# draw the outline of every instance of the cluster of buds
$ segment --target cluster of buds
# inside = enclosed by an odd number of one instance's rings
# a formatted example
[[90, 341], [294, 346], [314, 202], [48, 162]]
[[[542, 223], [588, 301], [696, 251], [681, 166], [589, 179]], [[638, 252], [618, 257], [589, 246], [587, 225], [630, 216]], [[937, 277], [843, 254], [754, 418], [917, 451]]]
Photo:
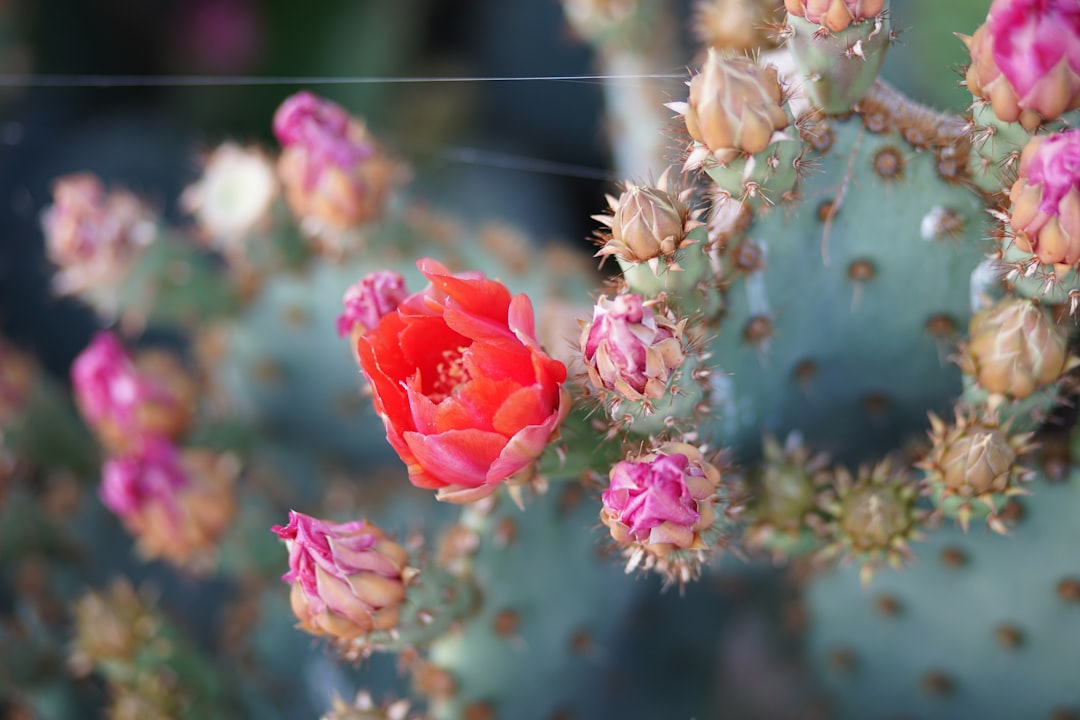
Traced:
[[1080, 264], [1080, 130], [1072, 130], [1049, 136], [1036, 136], [1029, 141], [1022, 152], [1018, 176], [1010, 191], [1011, 210], [1010, 219], [1017, 247], [1025, 252], [1033, 253], [1040, 263], [1073, 266]]
[[116, 190], [107, 193], [99, 178], [89, 174], [74, 174], [57, 179], [52, 187], [53, 203], [44, 210], [41, 218], [48, 258], [59, 268], [54, 280], [54, 288], [61, 295], [83, 294], [90, 300], [100, 296], [102, 309], [109, 303], [108, 299], [126, 279], [146, 246], [153, 241], [156, 231], [152, 214], [143, 202], [129, 192]]
[[305, 91], [287, 98], [275, 113], [273, 130], [283, 148], [279, 161], [279, 174], [289, 204], [295, 214], [314, 235], [324, 231], [341, 232], [378, 218], [391, 192], [401, 181], [403, 174], [401, 166], [386, 155], [371, 136], [362, 122], [352, 117], [339, 105]]
[[707, 161], [724, 166], [742, 155], [761, 153], [776, 140], [776, 135], [791, 123], [783, 107], [785, 96], [776, 68], [763, 66], [748, 58], [725, 57], [711, 49], [701, 71], [690, 80], [688, 102], [669, 103], [668, 107], [683, 116], [689, 134], [696, 144], [689, 154], [684, 169], [701, 168]]
[[581, 347], [589, 379], [595, 388], [617, 393], [621, 398], [642, 403], [646, 412], [650, 412], [649, 402], [665, 397], [671, 392], [670, 383], [685, 360], [683, 337], [686, 320], [677, 322], [652, 307], [637, 294], [623, 293], [611, 299], [603, 295], [597, 302], [591, 323], [582, 323]]
[[271, 207], [279, 192], [278, 182], [271, 159], [261, 149], [254, 147], [244, 147], [232, 142], [226, 142], [218, 147], [205, 158], [203, 173], [197, 182], [187, 188], [181, 197], [181, 203], [185, 210], [194, 216], [199, 231], [209, 245], [221, 251], [232, 261], [238, 261], [245, 256], [246, 242], [249, 236], [268, 224]]
[[610, 230], [599, 235], [602, 247], [595, 255], [603, 258], [614, 256], [628, 264], [648, 263], [654, 274], [658, 274], [661, 260], [669, 270], [680, 270], [675, 258], [679, 250], [693, 243], [688, 237], [689, 233], [702, 224], [697, 219], [701, 211], [692, 211], [688, 203], [692, 190], [675, 191], [669, 188], [669, 168], [661, 176], [655, 187], [627, 183], [618, 199], [611, 195], [606, 196], [612, 215], [598, 215], [592, 216]]
[[970, 37], [963, 37], [970, 51], [971, 63], [966, 74], [967, 88], [977, 99], [988, 102], [997, 118], [1005, 122], [1017, 122], [1030, 131], [1080, 106], [1080, 6], [1073, 0], [994, 0], [984, 24]]
[[958, 360], [963, 372], [974, 379], [980, 387], [993, 395], [1019, 400], [1029, 397], [1038, 389], [1056, 381], [1067, 371], [1080, 364], [1080, 360], [1069, 355], [1065, 330], [1051, 319], [1036, 301], [1018, 298], [1007, 298], [976, 313], [970, 321], [968, 342], [961, 350]]
[[291, 586], [291, 604], [301, 629], [316, 636], [325, 636], [347, 644], [356, 641], [365, 642], [373, 632], [392, 631], [398, 624], [407, 588], [419, 572], [408, 565], [408, 554], [405, 548], [389, 539], [380, 528], [367, 521], [334, 523], [291, 511], [287, 526], [275, 526], [273, 530], [285, 543], [289, 553], [289, 570], [282, 579]]
[[610, 471], [608, 488], [603, 492], [600, 518], [627, 559], [627, 573], [639, 568], [658, 571], [668, 583], [684, 584], [696, 578], [708, 552], [722, 545], [725, 539], [724, 520], [738, 512], [721, 488], [721, 472], [698, 447], [683, 442], [667, 442], [644, 454], [615, 464]]
[[966, 532], [971, 516], [976, 510], [972, 503], [978, 501], [988, 512], [987, 521], [992, 529], [1002, 534], [1007, 532], [997, 513], [1000, 505], [1008, 497], [1027, 493], [1019, 484], [1030, 479], [1034, 473], [1019, 464], [1020, 457], [1032, 449], [1030, 434], [1010, 434], [1008, 422], [1000, 424], [995, 415], [966, 414], [957, 408], [954, 425], [950, 426], [934, 414], [930, 416], [932, 450], [919, 465], [928, 473], [925, 479], [926, 492], [934, 497], [938, 506], [947, 514], [956, 516]]
[[207, 451], [178, 448], [176, 444], [186, 434], [194, 418], [196, 386], [173, 355], [158, 351], [146, 351], [133, 361], [114, 334], [99, 333], [73, 364], [72, 375], [76, 400], [82, 414], [110, 454], [104, 465], [100, 495], [104, 503], [136, 538], [140, 552], [147, 558], [162, 558], [193, 569], [205, 569], [212, 560], [217, 541], [225, 531], [234, 513], [232, 487], [239, 468], [235, 458]]

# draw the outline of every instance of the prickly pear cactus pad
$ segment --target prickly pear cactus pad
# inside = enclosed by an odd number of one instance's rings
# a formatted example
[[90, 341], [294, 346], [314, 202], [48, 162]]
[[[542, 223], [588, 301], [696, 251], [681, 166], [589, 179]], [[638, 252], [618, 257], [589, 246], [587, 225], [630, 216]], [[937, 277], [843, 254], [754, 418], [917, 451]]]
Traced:
[[814, 618], [808, 637], [808, 655], [823, 668], [822, 674], [836, 698], [836, 717], [890, 718], [902, 715], [924, 718], [949, 718], [958, 716], [1055, 718], [1074, 717], [1080, 710], [1080, 695], [1073, 670], [1078, 654], [1073, 638], [1080, 629], [1080, 564], [1069, 548], [1078, 540], [1075, 522], [1080, 485], [1075, 473], [1060, 483], [1037, 478], [1030, 497], [1019, 500], [1010, 512], [1009, 535], [1000, 535], [980, 526], [965, 534], [958, 526], [939, 529], [918, 547], [918, 561], [901, 573], [881, 573], [863, 589], [852, 569], [838, 568], [815, 579], [806, 598]]
[[[855, 462], [886, 451], [905, 435], [924, 428], [927, 409], [946, 407], [959, 390], [959, 369], [949, 359], [956, 336], [971, 315], [970, 276], [986, 252], [986, 221], [979, 197], [953, 179], [942, 177], [941, 151], [963, 152], [959, 123], [930, 115], [918, 126], [886, 106], [867, 103], [871, 109], [861, 116], [807, 122], [808, 146], [802, 160], [810, 169], [798, 186], [795, 200], [757, 207], [747, 228], [726, 241], [721, 257], [727, 276], [721, 332], [710, 348], [719, 371], [711, 379], [716, 418], [711, 428], [723, 442], [748, 450], [758, 444], [762, 430], [783, 436], [794, 429], [802, 432], [810, 446]], [[911, 145], [904, 134], [952, 131], [939, 147]]]

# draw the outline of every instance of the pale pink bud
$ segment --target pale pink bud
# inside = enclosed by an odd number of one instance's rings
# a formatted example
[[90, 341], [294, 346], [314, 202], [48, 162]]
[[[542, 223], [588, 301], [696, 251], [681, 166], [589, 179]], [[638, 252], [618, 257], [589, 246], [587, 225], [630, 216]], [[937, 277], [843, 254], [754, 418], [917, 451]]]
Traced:
[[337, 318], [337, 329], [339, 336], [343, 337], [357, 333], [362, 334], [377, 327], [382, 317], [396, 310], [398, 306], [409, 295], [403, 275], [394, 271], [384, 270], [370, 273], [349, 287], [343, 297], [344, 313]]
[[146, 558], [163, 558], [181, 566], [201, 566], [211, 557], [218, 541], [231, 522], [235, 508], [232, 489], [238, 467], [233, 457], [204, 450], [188, 449], [181, 453], [170, 443], [160, 438], [146, 438], [136, 453], [110, 459], [105, 464], [99, 494], [104, 504], [119, 517], [124, 526], [136, 539], [139, 552]]
[[113, 287], [121, 283], [127, 276], [143, 247], [153, 239], [154, 229], [150, 212], [134, 195], [121, 191], [106, 193], [100, 180], [89, 174], [76, 174], [60, 178], [53, 185], [53, 204], [46, 208], [41, 217], [48, 258], [60, 268], [55, 280], [56, 290], [63, 295]]
[[581, 341], [586, 368], [594, 387], [617, 391], [630, 400], [658, 399], [665, 396], [670, 378], [685, 360], [681, 339], [683, 327], [645, 305], [641, 296], [630, 293], [617, 295], [612, 300], [603, 295], [596, 304], [591, 324], [584, 324]]
[[886, 0], [785, 0], [785, 7], [792, 16], [804, 17], [811, 22], [822, 26], [833, 32], [840, 32], [848, 27], [852, 22], [875, 17], [881, 13]]
[[334, 523], [291, 511], [288, 526], [274, 526], [273, 531], [286, 543], [289, 553], [289, 570], [281, 579], [292, 586], [291, 601], [301, 629], [316, 635], [327, 635], [343, 640], [353, 640], [377, 630], [389, 630], [396, 626], [407, 585], [417, 572], [407, 565], [408, 557], [404, 548], [388, 539], [381, 529], [366, 521]]
[[975, 96], [989, 101], [997, 117], [1006, 122], [1020, 122], [1028, 131], [1080, 106], [1080, 5], [1074, 0], [995, 0], [990, 9], [987, 20], [968, 41], [972, 61], [966, 76], [968, 88]]
[[275, 134], [284, 147], [279, 163], [279, 172], [290, 205], [297, 216], [316, 225], [343, 230], [379, 216], [387, 196], [400, 177], [401, 171], [397, 164], [385, 157], [360, 121], [352, 117], [338, 105], [307, 92], [302, 92], [288, 98], [276, 112], [273, 123]]
[[1080, 130], [1073, 130], [1049, 136], [1036, 136], [1026, 145], [1022, 154], [1018, 176], [1009, 193], [1012, 204], [1010, 222], [1015, 232], [1017, 246], [1023, 250], [1034, 253], [1042, 263], [1075, 265], [1080, 262]]
[[699, 449], [680, 443], [669, 443], [657, 451], [634, 460], [617, 462], [611, 471], [609, 488], [602, 493], [601, 519], [617, 542], [643, 544], [654, 554], [662, 555], [674, 549], [703, 549], [705, 545], [700, 533], [712, 525], [715, 517], [712, 507], [720, 478], [720, 472], [705, 460]]

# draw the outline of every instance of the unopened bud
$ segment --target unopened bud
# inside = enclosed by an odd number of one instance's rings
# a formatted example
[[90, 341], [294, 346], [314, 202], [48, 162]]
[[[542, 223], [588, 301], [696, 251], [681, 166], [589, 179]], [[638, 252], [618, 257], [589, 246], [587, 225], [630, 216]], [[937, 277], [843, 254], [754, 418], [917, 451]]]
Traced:
[[640, 295], [625, 293], [612, 298], [601, 297], [595, 306], [592, 322], [584, 325], [581, 338], [584, 359], [590, 380], [595, 387], [614, 391], [633, 401], [660, 399], [667, 394], [669, 382], [673, 374], [686, 361], [682, 343], [683, 323], [677, 323], [645, 304]]
[[785, 0], [785, 6], [789, 14], [807, 19], [835, 33], [841, 32], [853, 22], [876, 17], [882, 12], [886, 0]]
[[960, 354], [959, 362], [963, 372], [973, 377], [983, 389], [1015, 399], [1027, 398], [1040, 387], [1053, 382], [1077, 362], [1068, 355], [1067, 336], [1063, 329], [1053, 322], [1038, 304], [1028, 299], [1008, 298], [990, 307], [977, 312], [970, 321], [968, 342]]
[[1004, 122], [1018, 122], [1029, 131], [1080, 106], [1080, 54], [1075, 49], [1080, 46], [1080, 6], [1073, 0], [995, 0], [991, 6], [985, 23], [969, 38], [965, 38], [971, 55], [971, 63], [966, 74], [967, 89], [976, 97], [988, 101], [997, 117]]
[[1015, 242], [1020, 249], [1035, 254], [1041, 263], [1073, 265], [1080, 263], [1080, 130], [1073, 130], [1049, 136], [1038, 136], [1029, 141], [1022, 152], [1018, 177], [1009, 192], [1012, 205], [1010, 222], [1015, 232]]
[[691, 79], [688, 103], [673, 103], [668, 106], [683, 114], [688, 133], [722, 166], [744, 153], [751, 154], [762, 152], [772, 143], [774, 133], [787, 127], [790, 121], [783, 108], [784, 94], [775, 68], [762, 66], [748, 58], [723, 56], [711, 49], [701, 72]]
[[317, 229], [344, 230], [375, 219], [380, 216], [388, 196], [401, 179], [402, 169], [381, 150], [360, 120], [353, 118], [339, 105], [302, 91], [288, 98], [277, 111], [274, 118], [274, 132], [284, 148], [279, 161], [279, 174], [286, 191], [286, 197], [294, 213]]
[[397, 625], [407, 586], [417, 572], [408, 566], [408, 556], [405, 549], [387, 538], [381, 529], [366, 521], [333, 523], [291, 511], [288, 526], [274, 526], [273, 531], [287, 544], [290, 571], [281, 578], [292, 586], [291, 601], [293, 610], [299, 620], [299, 627], [313, 635], [325, 635], [347, 641], [357, 639], [379, 630], [390, 630]]

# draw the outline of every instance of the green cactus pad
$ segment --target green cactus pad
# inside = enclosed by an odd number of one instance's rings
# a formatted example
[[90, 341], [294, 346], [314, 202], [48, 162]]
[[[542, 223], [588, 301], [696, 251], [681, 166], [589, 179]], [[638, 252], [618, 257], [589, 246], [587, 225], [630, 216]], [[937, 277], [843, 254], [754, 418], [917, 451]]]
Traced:
[[949, 359], [954, 331], [964, 328], [972, 310], [968, 279], [986, 249], [982, 241], [983, 210], [975, 195], [938, 177], [936, 155], [906, 143], [897, 132], [872, 134], [856, 116], [844, 121], [830, 121], [831, 145], [825, 154], [811, 153], [816, 169], [800, 184], [801, 205], [775, 207], [757, 215], [743, 237], [759, 247], [764, 259], [760, 268], [734, 272], [727, 293], [727, 311], [712, 350], [712, 361], [723, 373], [713, 375], [713, 400], [717, 418], [710, 428], [721, 442], [735, 445], [744, 456], [755, 454], [762, 431], [780, 435], [801, 430], [809, 446], [843, 460], [862, 459], [895, 447], [902, 437], [925, 426], [927, 410], [942, 408], [960, 392], [960, 372]]
[[952, 523], [912, 546], [919, 560], [901, 572], [881, 570], [865, 590], [860, 589], [858, 574], [852, 567], [833, 570], [811, 581], [806, 598], [811, 618], [808, 652], [835, 698], [836, 717], [869, 720], [911, 716], [928, 720], [965, 717], [992, 719], [1060, 717], [1053, 712], [1080, 712], [1080, 691], [1074, 670], [1080, 665], [1080, 651], [1074, 639], [1080, 635], [1080, 565], [1075, 552], [1080, 536], [1075, 518], [1080, 509], [1080, 476], [1075, 471], [1067, 482], [1053, 485], [1041, 479], [1032, 484], [1033, 495], [1020, 501], [1024, 511], [1007, 538], [975, 524], [966, 535]]

